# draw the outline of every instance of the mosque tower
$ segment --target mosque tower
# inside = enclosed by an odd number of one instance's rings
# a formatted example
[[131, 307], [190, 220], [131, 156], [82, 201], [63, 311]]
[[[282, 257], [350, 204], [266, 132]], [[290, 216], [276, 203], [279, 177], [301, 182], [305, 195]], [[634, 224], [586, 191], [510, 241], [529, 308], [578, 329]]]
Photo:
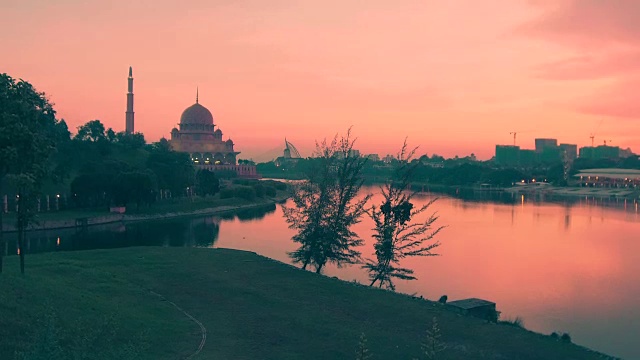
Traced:
[[125, 132], [128, 134], [134, 134], [134, 114], [133, 105], [134, 107], [133, 100], [133, 83], [132, 68], [130, 65], [129, 69], [128, 84], [127, 102], [126, 119], [126, 123]]

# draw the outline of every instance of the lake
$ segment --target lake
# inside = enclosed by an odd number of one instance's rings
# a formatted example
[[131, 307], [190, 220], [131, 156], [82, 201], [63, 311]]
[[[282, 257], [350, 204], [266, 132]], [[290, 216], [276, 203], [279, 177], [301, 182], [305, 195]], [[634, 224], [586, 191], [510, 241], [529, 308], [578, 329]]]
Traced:
[[[451, 196], [444, 193], [431, 209], [439, 214], [437, 224], [447, 226], [436, 238], [443, 244], [436, 250], [441, 256], [407, 259], [402, 265], [414, 269], [418, 280], [396, 282], [398, 291], [436, 300], [445, 293], [450, 300], [476, 297], [496, 302], [502, 319], [522, 317], [526, 328], [546, 334], [553, 332], [569, 333], [574, 342], [608, 354], [630, 359], [640, 358], [640, 345], [637, 340], [640, 329], [640, 239], [640, 219], [637, 202], [628, 200], [581, 198], [568, 200], [532, 197], [507, 193], [458, 192]], [[288, 263], [287, 252], [296, 249], [291, 239], [292, 233], [283, 218], [281, 207], [275, 205], [255, 210], [247, 210], [234, 214], [91, 227], [85, 230], [67, 229], [30, 232], [27, 247], [28, 253], [133, 246], [183, 246], [220, 247], [247, 250]], [[325, 275], [367, 283], [367, 274], [358, 266], [339, 268], [329, 266]], [[364, 219], [354, 229], [367, 242], [361, 249], [365, 257], [373, 256], [371, 233], [372, 221]], [[7, 254], [16, 254], [15, 234], [8, 234]], [[420, 194], [414, 199], [417, 206], [430, 200], [436, 194]], [[377, 188], [366, 188], [367, 192], [376, 192]], [[372, 201], [380, 201], [377, 194]]]

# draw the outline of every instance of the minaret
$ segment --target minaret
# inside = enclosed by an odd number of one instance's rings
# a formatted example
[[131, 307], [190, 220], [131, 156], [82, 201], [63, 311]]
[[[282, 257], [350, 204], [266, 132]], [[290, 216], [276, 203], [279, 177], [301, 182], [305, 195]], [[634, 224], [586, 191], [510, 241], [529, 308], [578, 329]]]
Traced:
[[129, 134], [134, 134], [134, 117], [133, 88], [133, 84], [132, 67], [129, 68], [128, 87], [127, 100], [126, 121], [126, 125], [125, 132]]

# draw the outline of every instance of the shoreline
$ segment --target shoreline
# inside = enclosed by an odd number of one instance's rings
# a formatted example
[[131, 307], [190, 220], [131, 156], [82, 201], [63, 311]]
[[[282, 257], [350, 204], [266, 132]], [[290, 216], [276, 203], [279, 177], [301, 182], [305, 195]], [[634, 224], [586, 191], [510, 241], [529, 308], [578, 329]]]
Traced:
[[628, 199], [633, 200], [639, 198], [638, 190], [622, 188], [603, 188], [581, 187], [558, 187], [550, 185], [546, 186], [516, 186], [503, 189], [505, 192], [514, 193], [519, 193], [568, 197], [590, 197], [611, 198]]
[[[45, 220], [31, 224], [26, 231], [35, 231], [84, 227], [111, 224], [120, 222], [123, 223], [129, 223], [156, 220], [195, 216], [212, 215], [238, 211], [248, 209], [253, 209], [278, 204], [288, 199], [288, 195], [274, 197], [264, 202], [231, 206], [221, 206], [201, 209], [190, 211], [182, 211], [153, 214], [110, 214], [102, 216], [95, 216], [75, 218], [71, 218], [59, 220]], [[15, 225], [8, 223], [3, 223], [3, 233], [13, 233], [17, 232]], [[77, 222], [82, 219], [82, 222]]]

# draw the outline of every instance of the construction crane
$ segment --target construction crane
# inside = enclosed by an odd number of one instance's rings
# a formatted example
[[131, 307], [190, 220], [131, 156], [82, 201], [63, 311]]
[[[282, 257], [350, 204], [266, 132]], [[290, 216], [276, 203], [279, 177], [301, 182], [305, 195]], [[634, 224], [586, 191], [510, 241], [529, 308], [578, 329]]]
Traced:
[[[604, 120], [600, 120], [597, 126], [594, 131], [590, 134], [589, 138], [591, 139], [591, 147], [594, 147], [594, 141], [595, 135], [597, 132], [603, 121]], [[606, 146], [606, 142], [605, 140], [605, 144]]]
[[513, 144], [515, 147], [516, 143], [516, 138], [517, 132], [515, 131], [511, 132], [510, 131], [510, 135], [513, 135]]

